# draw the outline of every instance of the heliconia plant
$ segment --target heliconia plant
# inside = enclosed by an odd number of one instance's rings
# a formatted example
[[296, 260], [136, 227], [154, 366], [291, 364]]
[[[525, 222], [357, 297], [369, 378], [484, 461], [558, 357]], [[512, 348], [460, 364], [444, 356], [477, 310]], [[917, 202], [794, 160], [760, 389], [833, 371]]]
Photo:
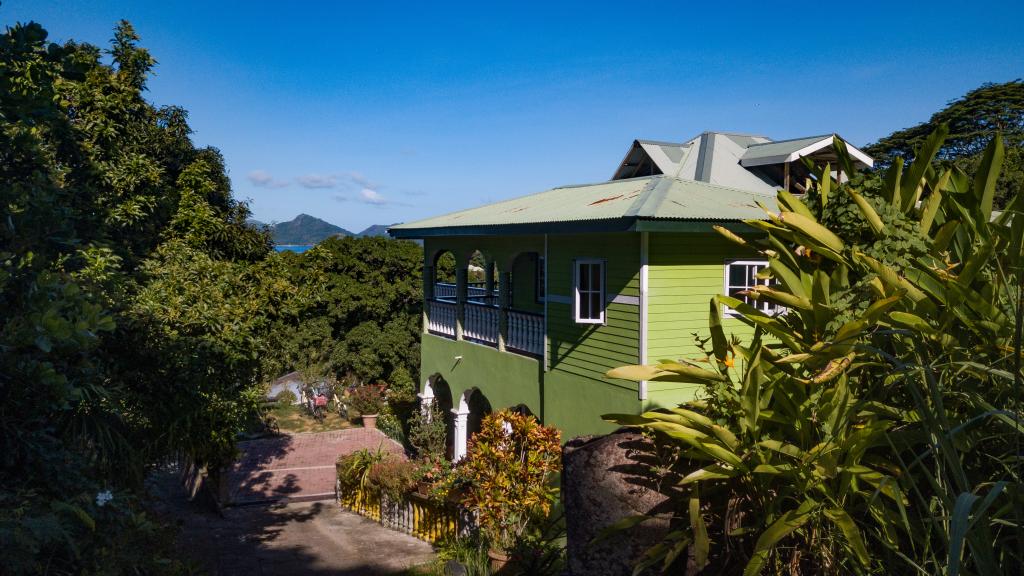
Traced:
[[[948, 131], [943, 125], [927, 139], [908, 168], [897, 160], [884, 175], [857, 174], [841, 140], [835, 139], [840, 172], [854, 175], [849, 182], [835, 182], [829, 165], [813, 166], [806, 197], [779, 191], [776, 210], [766, 206], [766, 219], [746, 222], [761, 235], [719, 232], [769, 261], [761, 276], [772, 281], [735, 297], [719, 296], [709, 303], [710, 338], [698, 341], [705, 358], [664, 360], [649, 366], [626, 366], [609, 371], [609, 378], [703, 384], [704, 394], [688, 405], [636, 415], [609, 414], [605, 420], [648, 431], [658, 442], [678, 448], [680, 458], [669, 474], [676, 475], [679, 527], [638, 562], [637, 573], [656, 565], [666, 570], [685, 557], [692, 572], [707, 567], [711, 574], [745, 573], [912, 573], [916, 574], [1017, 573], [1024, 567], [1020, 480], [1021, 337], [1024, 219], [1020, 196], [996, 213], [992, 201], [1003, 156], [1002, 139], [994, 137], [973, 179], [958, 169], [932, 164]], [[749, 343], [728, 336], [722, 326], [721, 307], [725, 305], [756, 330]], [[746, 303], [764, 299], [785, 308], [774, 316]]]

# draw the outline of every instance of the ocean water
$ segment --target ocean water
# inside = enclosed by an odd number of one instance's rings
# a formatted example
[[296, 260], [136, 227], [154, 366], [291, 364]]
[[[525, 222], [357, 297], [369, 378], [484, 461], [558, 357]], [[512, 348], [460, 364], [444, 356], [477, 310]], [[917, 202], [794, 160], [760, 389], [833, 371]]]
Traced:
[[276, 245], [275, 248], [276, 252], [289, 251], [300, 253], [305, 252], [315, 245]]

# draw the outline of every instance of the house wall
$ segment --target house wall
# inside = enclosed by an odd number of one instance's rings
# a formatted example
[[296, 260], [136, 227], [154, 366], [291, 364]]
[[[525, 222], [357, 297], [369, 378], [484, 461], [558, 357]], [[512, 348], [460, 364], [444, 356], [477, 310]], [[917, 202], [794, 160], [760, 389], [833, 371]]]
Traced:
[[[715, 233], [695, 234], [650, 233], [648, 243], [649, 250], [648, 323], [647, 350], [648, 361], [652, 363], [662, 359], [703, 359], [704, 355], [696, 345], [694, 338], [695, 332], [701, 339], [710, 337], [709, 320], [711, 298], [723, 293], [725, 284], [725, 264], [727, 260], [749, 257], [750, 253]], [[648, 388], [647, 408], [672, 406], [693, 399], [698, 386], [651, 382]], [[753, 330], [739, 320], [723, 315], [723, 326], [727, 335], [735, 334], [746, 341], [752, 336]]]
[[[574, 375], [584, 379], [607, 383], [604, 373], [613, 368], [627, 364], [636, 364], [639, 360], [639, 297], [640, 235], [635, 233], [548, 236], [548, 329], [549, 343], [548, 364], [551, 371]], [[606, 307], [606, 321], [604, 325], [575, 324], [572, 305], [574, 260], [584, 258], [604, 259], [606, 263], [606, 301], [618, 298], [620, 302], [609, 302]], [[620, 382], [620, 385], [636, 388], [634, 383]]]
[[423, 334], [421, 348], [421, 382], [426, 382], [429, 377], [439, 375], [444, 379], [450, 390], [454, 405], [458, 406], [458, 398], [465, 392], [475, 388], [480, 390], [495, 411], [524, 403], [534, 415], [542, 416], [541, 389], [541, 360], [516, 354], [499, 352], [496, 348], [465, 341], [456, 341], [430, 334]]

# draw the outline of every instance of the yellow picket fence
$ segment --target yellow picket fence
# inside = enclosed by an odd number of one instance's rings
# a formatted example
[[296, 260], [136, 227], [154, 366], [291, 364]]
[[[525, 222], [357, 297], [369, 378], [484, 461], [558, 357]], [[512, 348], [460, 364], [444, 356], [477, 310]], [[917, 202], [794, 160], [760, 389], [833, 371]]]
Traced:
[[471, 519], [466, 513], [454, 507], [440, 505], [416, 494], [408, 494], [397, 500], [379, 492], [355, 488], [342, 490], [340, 483], [337, 490], [337, 497], [339, 504], [351, 511], [378, 522], [384, 526], [413, 536], [431, 543], [463, 535], [470, 529]]

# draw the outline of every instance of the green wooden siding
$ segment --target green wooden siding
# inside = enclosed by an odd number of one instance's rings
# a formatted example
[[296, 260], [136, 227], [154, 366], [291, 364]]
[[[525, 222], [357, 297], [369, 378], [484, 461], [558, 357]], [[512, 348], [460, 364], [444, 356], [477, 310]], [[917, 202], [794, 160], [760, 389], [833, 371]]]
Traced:
[[625, 364], [633, 364], [639, 361], [639, 307], [634, 304], [610, 302], [606, 307], [606, 321], [604, 325], [576, 324], [571, 303], [573, 292], [574, 260], [592, 258], [605, 260], [606, 301], [618, 295], [639, 298], [640, 235], [636, 233], [569, 235], [548, 236], [548, 314], [549, 366], [551, 370], [634, 390], [637, 385], [628, 382], [607, 380], [603, 375], [607, 370]]
[[[735, 245], [716, 234], [689, 234], [653, 233], [649, 235], [648, 304], [648, 339], [647, 346], [648, 360], [654, 362], [660, 359], [693, 358], [701, 354], [694, 342], [693, 334], [697, 332], [702, 338], [710, 336], [708, 327], [710, 299], [724, 291], [725, 264], [727, 260], [748, 257]], [[740, 321], [725, 316], [722, 322], [727, 334], [734, 333], [743, 338], [749, 338], [753, 331]]]

